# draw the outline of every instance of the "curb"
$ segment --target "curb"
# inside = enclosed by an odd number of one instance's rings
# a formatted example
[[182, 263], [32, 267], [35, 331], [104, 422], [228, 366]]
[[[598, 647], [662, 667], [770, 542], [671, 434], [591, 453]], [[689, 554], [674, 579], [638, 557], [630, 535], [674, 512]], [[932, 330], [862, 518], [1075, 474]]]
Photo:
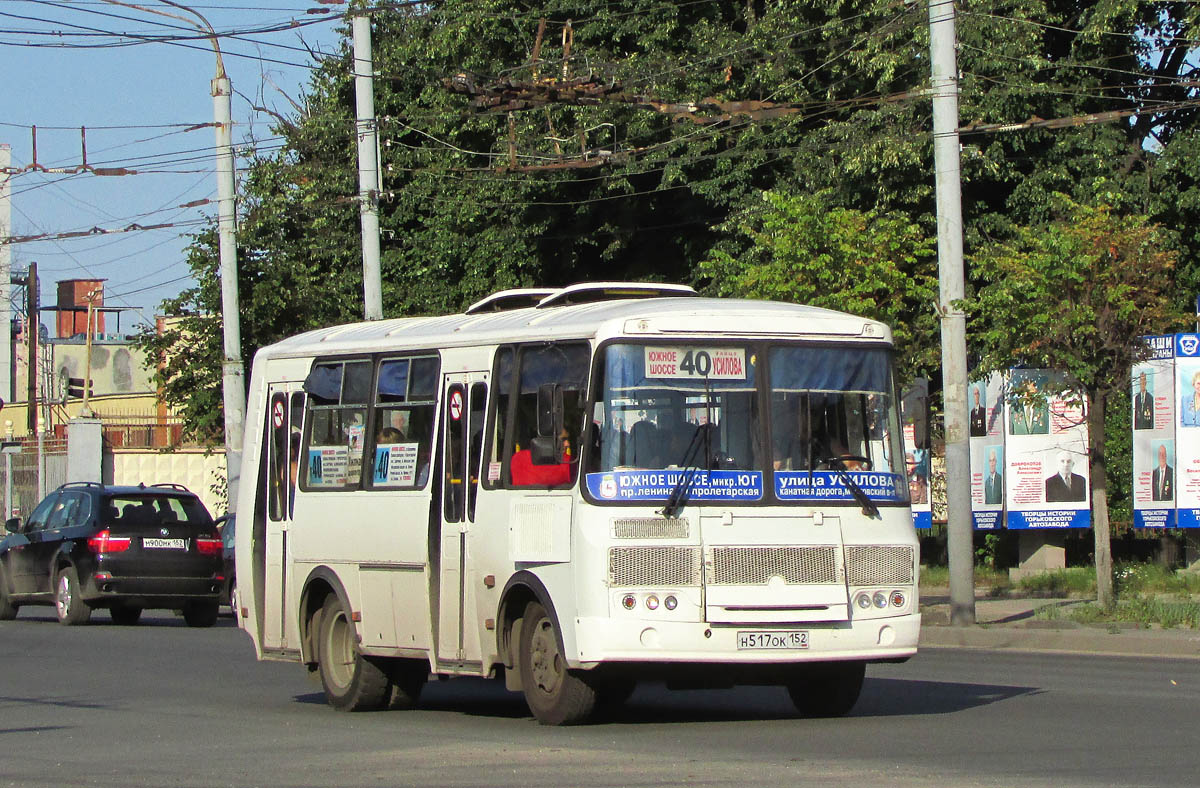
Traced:
[[1067, 629], [1028, 629], [1024, 627], [973, 625], [963, 627], [941, 626], [923, 626], [920, 633], [919, 648], [934, 648], [999, 649], [1025, 652], [1091, 654], [1110, 656], [1171, 658], [1176, 659], [1200, 659], [1200, 630], [1125, 630], [1115, 633], [1090, 627]]

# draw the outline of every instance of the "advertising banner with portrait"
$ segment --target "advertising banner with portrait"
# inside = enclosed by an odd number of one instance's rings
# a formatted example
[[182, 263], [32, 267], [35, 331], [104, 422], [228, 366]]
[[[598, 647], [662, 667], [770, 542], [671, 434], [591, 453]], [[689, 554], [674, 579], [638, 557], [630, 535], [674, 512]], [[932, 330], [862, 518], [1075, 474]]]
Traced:
[[1175, 450], [1177, 526], [1185, 528], [1200, 528], [1200, 334], [1188, 334], [1178, 334], [1174, 336], [1176, 396], [1178, 404]]
[[914, 526], [919, 529], [932, 528], [932, 501], [929, 481], [931, 464], [929, 426], [928, 383], [926, 379], [918, 378], [902, 394], [902, 410], [905, 456]]
[[1005, 396], [1005, 477], [1006, 525], [1012, 529], [1053, 528], [1090, 528], [1090, 485], [1088, 479], [1087, 429], [1085, 403], [1082, 393], [1051, 394], [1061, 389], [1061, 377], [1052, 371], [1023, 369], [1010, 372]]
[[1176, 417], [1174, 336], [1156, 336], [1144, 338], [1151, 350], [1151, 357], [1133, 367], [1131, 400], [1133, 433], [1132, 452], [1134, 518], [1135, 527], [1174, 527], [1176, 523]]
[[986, 380], [971, 382], [969, 389], [969, 420], [972, 509], [974, 527], [983, 531], [1003, 527], [1005, 462], [1004, 447], [1005, 440], [1004, 419], [1004, 377], [995, 372]]

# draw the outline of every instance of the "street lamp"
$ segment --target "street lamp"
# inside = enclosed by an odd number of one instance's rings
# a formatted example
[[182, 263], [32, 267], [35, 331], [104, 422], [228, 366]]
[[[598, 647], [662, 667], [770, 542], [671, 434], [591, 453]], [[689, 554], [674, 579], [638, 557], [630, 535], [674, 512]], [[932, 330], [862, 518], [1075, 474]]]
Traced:
[[232, 140], [231, 84], [226, 74], [216, 32], [204, 16], [187, 6], [168, 0], [156, 1], [196, 16], [202, 24], [174, 13], [116, 0], [103, 0], [107, 3], [176, 19], [196, 28], [209, 39], [216, 55], [216, 73], [211, 83], [214, 107], [218, 193], [219, 267], [222, 299], [224, 354], [222, 369], [227, 482], [227, 507], [236, 507], [241, 460], [245, 411], [245, 389], [241, 347], [235, 230], [235, 197]]

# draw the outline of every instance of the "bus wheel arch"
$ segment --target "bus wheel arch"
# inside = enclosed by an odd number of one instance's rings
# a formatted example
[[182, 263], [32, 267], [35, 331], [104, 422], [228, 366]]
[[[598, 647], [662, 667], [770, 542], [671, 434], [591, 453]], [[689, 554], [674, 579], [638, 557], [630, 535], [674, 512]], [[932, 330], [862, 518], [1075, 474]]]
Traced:
[[325, 566], [320, 566], [313, 569], [306, 578], [300, 600], [298, 621], [300, 634], [301, 659], [311, 670], [315, 670], [319, 659], [317, 637], [320, 630], [322, 613], [327, 597], [332, 594], [337, 597], [345, 610], [351, 610], [344, 585], [333, 570]]
[[[502, 591], [497, 620], [497, 649], [505, 668], [506, 689], [513, 691], [523, 691], [519, 666], [519, 645], [525, 611], [530, 602], [538, 602], [556, 622], [558, 618], [549, 593], [540, 579], [532, 572], [521, 570], [510, 577]], [[559, 651], [564, 654], [561, 627], [556, 627]]]

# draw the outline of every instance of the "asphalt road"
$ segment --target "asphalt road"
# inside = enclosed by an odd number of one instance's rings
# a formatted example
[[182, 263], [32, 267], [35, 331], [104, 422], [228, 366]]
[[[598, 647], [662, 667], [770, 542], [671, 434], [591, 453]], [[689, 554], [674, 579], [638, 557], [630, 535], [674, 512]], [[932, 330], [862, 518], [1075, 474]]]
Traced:
[[53, 621], [51, 608], [25, 609], [14, 622], [0, 622], [0, 786], [571, 786], [923, 785], [996, 786], [1195, 785], [1200, 773], [1200, 661], [1029, 654], [961, 649], [927, 649], [905, 665], [870, 666], [862, 698], [850, 717], [830, 720], [798, 719], [784, 690], [773, 688], [670, 692], [655, 684], [640, 687], [627, 705], [604, 724], [558, 729], [536, 725], [520, 698], [493, 682], [462, 680], [429, 684], [417, 711], [349, 714], [332, 711], [298, 664], [255, 662], [249, 640], [225, 617], [215, 629], [188, 629], [178, 617], [147, 613], [138, 627], [116, 627], [99, 611], [89, 626], [66, 629]]

